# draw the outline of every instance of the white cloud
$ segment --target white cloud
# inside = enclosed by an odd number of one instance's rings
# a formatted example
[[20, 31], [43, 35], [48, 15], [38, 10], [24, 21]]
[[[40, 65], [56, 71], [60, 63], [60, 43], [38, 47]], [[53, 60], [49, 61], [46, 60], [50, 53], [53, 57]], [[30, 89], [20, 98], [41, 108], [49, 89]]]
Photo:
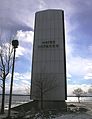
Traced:
[[[16, 94], [27, 94], [26, 88], [27, 89], [31, 90], [30, 89], [30, 85], [23, 83], [20, 84], [22, 85], [17, 84], [15, 85], [14, 83], [13, 89], [13, 93]], [[28, 92], [30, 92], [29, 90]]]
[[22, 80], [22, 83], [26, 85], [30, 85], [30, 82], [27, 80]]
[[38, 8], [41, 10], [47, 7], [46, 2], [43, 0], [38, 0]]
[[20, 32], [19, 30], [17, 36], [19, 41], [23, 41], [25, 44], [25, 42], [33, 44], [33, 38], [34, 32], [32, 31], [24, 31], [20, 30]]
[[[26, 94], [26, 88], [30, 89], [29, 86], [30, 88], [31, 80], [31, 72], [20, 73], [16, 72], [14, 73], [13, 86], [13, 93], [20, 94]], [[9, 79], [7, 84], [6, 82], [6, 92], [9, 93], [10, 87], [10, 81]], [[11, 75], [10, 72], [7, 78], [11, 79]]]
[[29, 80], [30, 82], [31, 78], [31, 72], [20, 73], [16, 72], [14, 74], [14, 80]]
[[90, 75], [88, 74], [92, 75], [92, 67], [91, 63], [92, 65], [92, 60], [90, 59], [86, 59], [78, 56], [76, 57], [72, 57], [68, 63], [67, 66], [69, 71], [71, 75], [80, 76], [81, 76], [85, 79], [84, 77]]
[[[20, 84], [22, 85], [18, 84], [14, 84], [13, 87], [13, 94], [26, 94], [27, 92], [26, 93], [26, 88], [30, 87], [29, 86], [28, 84], [22, 83]], [[30, 91], [30, 88], [29, 89]]]
[[84, 78], [84, 79], [88, 80], [92, 80], [92, 73], [89, 73], [85, 75]]
[[20, 59], [22, 55], [23, 57], [24, 58], [30, 61], [31, 58], [32, 60], [32, 52], [33, 46], [32, 48], [33, 42], [33, 37], [34, 33], [31, 31], [23, 31], [21, 30], [17, 32], [16, 38], [18, 39], [19, 43], [18, 49], [17, 47], [16, 50], [16, 57], [20, 57]]
[[24, 58], [29, 60], [30, 62], [32, 58], [32, 47], [31, 46], [29, 47], [24, 47], [20, 45], [20, 47], [19, 45], [17, 49], [16, 50], [16, 55], [14, 56], [22, 58], [21, 57], [22, 55]]
[[88, 47], [88, 52], [91, 53], [92, 53], [92, 45], [91, 43]]
[[67, 78], [67, 81], [71, 81], [71, 78]]
[[[75, 55], [76, 51], [75, 53], [75, 49], [74, 44], [75, 46], [74, 42], [72, 43], [71, 44], [71, 40], [68, 41], [70, 42], [66, 43], [66, 59], [67, 65], [66, 63], [67, 71], [67, 76], [69, 73], [72, 77], [72, 75], [75, 76], [73, 75], [77, 76], [81, 77], [80, 76], [84, 78], [82, 79], [88, 79], [92, 77], [90, 76], [88, 77], [89, 74], [92, 75], [92, 59], [88, 57], [82, 57], [79, 55]], [[68, 36], [67, 34], [67, 38], [71, 39], [70, 38], [70, 36]]]
[[72, 77], [72, 76], [68, 71], [67, 69], [67, 80], [70, 81]]
[[18, 48], [16, 50], [16, 57], [18, 57], [24, 55], [24, 54], [26, 51], [24, 47], [20, 46], [18, 46]]

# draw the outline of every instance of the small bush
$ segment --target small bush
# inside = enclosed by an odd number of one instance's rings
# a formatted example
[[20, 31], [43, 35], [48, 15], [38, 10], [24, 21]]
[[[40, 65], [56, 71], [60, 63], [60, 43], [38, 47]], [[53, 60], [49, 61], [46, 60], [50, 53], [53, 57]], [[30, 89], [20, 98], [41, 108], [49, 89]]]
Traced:
[[73, 104], [69, 104], [71, 105], [68, 105], [68, 107], [75, 107], [77, 106]]
[[79, 108], [79, 112], [87, 112], [88, 110], [88, 109], [81, 107]]

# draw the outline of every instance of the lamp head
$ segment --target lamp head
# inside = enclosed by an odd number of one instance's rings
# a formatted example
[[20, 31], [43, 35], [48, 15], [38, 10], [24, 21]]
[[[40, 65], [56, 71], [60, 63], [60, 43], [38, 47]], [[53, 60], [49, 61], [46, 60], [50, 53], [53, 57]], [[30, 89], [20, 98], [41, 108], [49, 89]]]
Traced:
[[12, 45], [14, 48], [18, 48], [19, 42], [18, 40], [12, 40]]

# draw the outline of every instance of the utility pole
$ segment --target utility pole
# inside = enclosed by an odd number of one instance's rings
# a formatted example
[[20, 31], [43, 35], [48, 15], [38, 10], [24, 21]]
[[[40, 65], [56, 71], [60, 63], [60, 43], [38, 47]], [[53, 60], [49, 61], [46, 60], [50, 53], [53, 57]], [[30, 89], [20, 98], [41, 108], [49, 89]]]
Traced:
[[16, 47], [17, 49], [19, 44], [18, 40], [13, 40], [12, 43], [13, 48], [14, 52], [13, 60], [12, 71], [11, 80], [10, 89], [9, 102], [8, 115], [8, 117], [10, 117], [11, 111], [11, 106], [12, 98], [12, 94], [13, 82], [14, 70], [15, 59]]

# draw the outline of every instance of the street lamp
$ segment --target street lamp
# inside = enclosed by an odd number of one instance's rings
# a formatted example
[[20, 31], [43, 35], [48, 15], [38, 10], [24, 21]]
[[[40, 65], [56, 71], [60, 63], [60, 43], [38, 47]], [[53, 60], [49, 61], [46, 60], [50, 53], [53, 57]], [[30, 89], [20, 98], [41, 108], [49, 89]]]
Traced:
[[14, 52], [13, 60], [12, 71], [11, 80], [10, 89], [9, 102], [8, 115], [8, 117], [10, 117], [11, 109], [11, 105], [12, 97], [12, 93], [13, 81], [14, 70], [15, 58], [16, 47], [17, 49], [19, 44], [18, 40], [13, 40], [12, 43], [13, 48]]

